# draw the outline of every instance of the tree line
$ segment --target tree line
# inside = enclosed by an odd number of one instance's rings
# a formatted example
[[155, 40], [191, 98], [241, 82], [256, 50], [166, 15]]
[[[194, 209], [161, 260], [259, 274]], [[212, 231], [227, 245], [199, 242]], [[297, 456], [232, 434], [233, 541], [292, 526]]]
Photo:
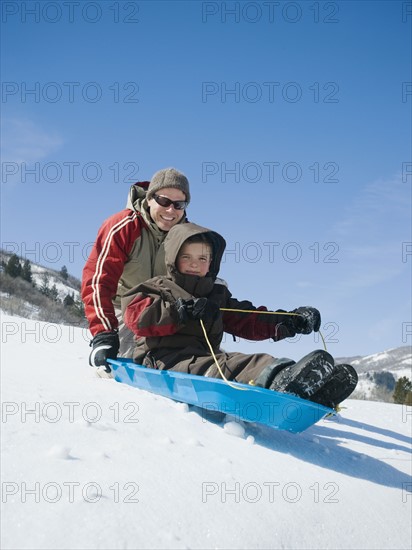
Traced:
[[[59, 293], [56, 284], [50, 285], [50, 275], [45, 271], [41, 276], [41, 281], [38, 287], [33, 277], [32, 266], [30, 260], [26, 259], [23, 262], [16, 254], [12, 254], [8, 260], [1, 262], [2, 267], [5, 274], [14, 279], [19, 278], [29, 283], [43, 295], [55, 303], [60, 303], [66, 308], [70, 309], [70, 311], [80, 317], [84, 317], [84, 306], [81, 300], [74, 297], [74, 292], [68, 292], [62, 301], [59, 297]], [[58, 274], [65, 282], [69, 279], [69, 274], [66, 266], [64, 264]]]
[[405, 376], [399, 378], [396, 384], [393, 396], [394, 403], [401, 404], [412, 406], [412, 383], [410, 379]]

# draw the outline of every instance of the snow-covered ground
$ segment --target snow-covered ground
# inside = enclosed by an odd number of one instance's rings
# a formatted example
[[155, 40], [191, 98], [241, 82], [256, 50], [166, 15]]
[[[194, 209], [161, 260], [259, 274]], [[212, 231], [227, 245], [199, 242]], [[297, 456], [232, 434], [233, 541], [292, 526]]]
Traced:
[[412, 502], [411, 455], [412, 407], [348, 399], [340, 416], [331, 420], [324, 420], [299, 435], [278, 431], [254, 424], [242, 425], [228, 418], [220, 424], [207, 421], [192, 408], [115, 382], [97, 378], [87, 363], [89, 350], [86, 330], [2, 315], [1, 377], [2, 397], [2, 480], [1, 541], [3, 549], [131, 549], [208, 548], [239, 549], [409, 549], [411, 545], [411, 508]]

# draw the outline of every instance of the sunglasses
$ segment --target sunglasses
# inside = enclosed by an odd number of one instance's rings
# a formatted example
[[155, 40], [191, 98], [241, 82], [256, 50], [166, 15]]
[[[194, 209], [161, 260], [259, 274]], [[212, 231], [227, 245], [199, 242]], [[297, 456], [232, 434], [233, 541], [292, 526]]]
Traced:
[[187, 207], [188, 203], [188, 202], [183, 200], [173, 201], [166, 197], [157, 195], [158, 194], [153, 194], [153, 198], [156, 202], [158, 204], [163, 207], [167, 208], [171, 205], [173, 205], [174, 209], [179, 210], [183, 210]]

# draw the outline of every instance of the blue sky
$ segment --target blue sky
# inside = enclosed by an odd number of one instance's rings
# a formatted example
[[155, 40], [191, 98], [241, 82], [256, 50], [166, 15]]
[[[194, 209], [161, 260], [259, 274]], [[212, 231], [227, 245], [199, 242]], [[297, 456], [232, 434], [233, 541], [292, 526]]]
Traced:
[[[411, 298], [412, 235], [411, 228], [411, 107], [412, 103], [411, 42], [412, 3], [400, 1], [288, 2], [29, 2], [2, 1], [2, 125], [1, 246], [56, 269], [64, 265], [79, 278], [90, 246], [104, 218], [124, 207], [130, 183], [150, 178], [157, 169], [173, 166], [185, 173], [191, 182], [192, 202], [188, 211], [190, 220], [220, 231], [229, 245], [220, 271], [236, 297], [277, 310], [312, 304], [322, 310], [322, 331], [334, 356], [368, 354], [412, 343]], [[225, 342], [225, 348], [240, 351], [263, 351], [295, 358], [323, 344], [312, 336], [280, 343]]]

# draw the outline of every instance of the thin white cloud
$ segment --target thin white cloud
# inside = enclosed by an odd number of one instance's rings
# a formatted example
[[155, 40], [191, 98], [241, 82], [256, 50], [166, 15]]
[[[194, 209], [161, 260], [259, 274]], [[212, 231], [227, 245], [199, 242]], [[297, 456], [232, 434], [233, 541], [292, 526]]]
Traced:
[[296, 284], [297, 287], [300, 288], [309, 288], [314, 287], [314, 286], [313, 282], [307, 281], [298, 281]]
[[393, 227], [397, 227], [407, 219], [410, 220], [411, 210], [411, 193], [410, 186], [403, 182], [400, 174], [388, 180], [378, 180], [367, 185], [355, 196], [346, 210], [344, 218], [337, 222], [334, 229], [338, 236], [349, 240], [353, 238], [358, 242], [370, 238], [376, 242], [379, 236], [390, 234]]
[[[379, 265], [368, 265], [364, 264], [355, 266], [351, 274], [342, 279], [340, 283], [340, 288], [344, 290], [367, 288], [370, 288], [384, 283], [391, 280], [400, 275], [403, 270], [400, 264], [394, 267]], [[389, 285], [387, 289], [389, 293], [393, 289]]]
[[6, 118], [2, 121], [1, 128], [1, 150], [2, 162], [31, 163], [38, 161], [45, 158], [60, 148], [64, 142], [61, 136], [54, 131], [46, 130], [39, 125], [28, 119], [18, 118]]
[[402, 258], [402, 242], [411, 238], [410, 226], [411, 212], [411, 193], [410, 186], [402, 181], [401, 175], [397, 175], [387, 180], [379, 180], [366, 185], [353, 199], [344, 212], [342, 219], [338, 220], [333, 230], [340, 247], [340, 267], [339, 274], [335, 281], [337, 290], [345, 292], [350, 290], [371, 288], [388, 283], [388, 293], [392, 287], [389, 283], [402, 274], [405, 270], [406, 266]]

